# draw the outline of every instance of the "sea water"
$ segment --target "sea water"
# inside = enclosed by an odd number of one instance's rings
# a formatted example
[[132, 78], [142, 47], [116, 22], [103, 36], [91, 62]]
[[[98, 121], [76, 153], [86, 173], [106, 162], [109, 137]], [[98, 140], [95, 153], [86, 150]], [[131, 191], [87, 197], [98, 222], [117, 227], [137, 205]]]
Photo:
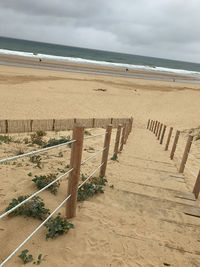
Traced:
[[25, 40], [2, 37], [0, 37], [0, 55], [13, 55], [53, 60], [65, 62], [72, 62], [82, 64], [89, 64], [122, 68], [134, 69], [138, 70], [162, 72], [167, 73], [182, 74], [200, 78], [200, 64], [196, 63], [165, 59], [121, 53], [90, 49], [68, 46], [46, 43]]

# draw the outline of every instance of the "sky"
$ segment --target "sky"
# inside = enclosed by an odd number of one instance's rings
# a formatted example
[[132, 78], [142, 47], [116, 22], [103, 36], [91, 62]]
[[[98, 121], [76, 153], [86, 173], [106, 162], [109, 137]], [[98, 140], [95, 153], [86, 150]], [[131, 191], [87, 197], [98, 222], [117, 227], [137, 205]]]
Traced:
[[0, 0], [0, 36], [3, 36], [45, 42], [74, 46], [141, 55], [195, 62], [200, 63], [200, 0], [94, 0]]

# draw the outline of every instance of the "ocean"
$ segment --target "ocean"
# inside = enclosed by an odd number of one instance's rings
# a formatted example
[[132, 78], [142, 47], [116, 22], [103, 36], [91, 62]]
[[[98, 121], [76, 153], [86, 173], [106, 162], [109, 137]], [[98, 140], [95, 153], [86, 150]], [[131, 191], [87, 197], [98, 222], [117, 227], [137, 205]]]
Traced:
[[119, 68], [125, 68], [138, 70], [153, 71], [167, 73], [181, 74], [200, 78], [200, 64], [196, 63], [165, 59], [121, 53], [90, 49], [68, 46], [46, 43], [25, 40], [2, 37], [0, 37], [0, 55], [14, 55], [45, 59], [60, 61], [65, 62], [72, 62], [82, 64], [90, 64], [97, 65], [114, 67]]

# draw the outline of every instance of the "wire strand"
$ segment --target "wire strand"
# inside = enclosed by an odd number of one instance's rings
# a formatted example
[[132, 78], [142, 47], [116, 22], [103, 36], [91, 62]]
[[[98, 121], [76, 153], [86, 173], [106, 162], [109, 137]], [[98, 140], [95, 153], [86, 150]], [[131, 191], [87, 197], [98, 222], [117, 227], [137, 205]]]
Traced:
[[24, 154], [11, 157], [5, 159], [1, 159], [0, 162], [1, 163], [2, 163], [16, 159], [24, 157], [31, 155], [35, 155], [34, 154], [43, 152], [49, 150], [62, 146], [76, 142], [76, 140], [71, 140], [71, 141], [60, 144], [53, 146], [49, 147], [34, 151], [29, 152]]
[[85, 140], [93, 138], [100, 136], [106, 135], [107, 133], [106, 131], [105, 133], [99, 134], [92, 136], [90, 136], [84, 137], [84, 141]]
[[44, 187], [40, 190], [36, 192], [27, 198], [11, 209], [6, 212], [0, 216], [0, 220], [1, 219], [12, 212], [19, 207], [31, 199], [35, 196], [37, 195], [46, 189], [59, 180], [68, 174], [73, 171], [73, 168], [67, 171], [67, 172], [63, 174], [53, 181]]
[[106, 149], [104, 146], [104, 148], [93, 155], [89, 157], [85, 160], [82, 161], [81, 164], [82, 165], [86, 163], [88, 161], [93, 158], [97, 155], [104, 151]]
[[63, 202], [48, 216], [34, 231], [19, 245], [1, 264], [0, 267], [1, 267], [16, 253], [30, 238], [45, 224], [57, 211], [71, 196], [70, 194], [67, 198], [65, 198]]

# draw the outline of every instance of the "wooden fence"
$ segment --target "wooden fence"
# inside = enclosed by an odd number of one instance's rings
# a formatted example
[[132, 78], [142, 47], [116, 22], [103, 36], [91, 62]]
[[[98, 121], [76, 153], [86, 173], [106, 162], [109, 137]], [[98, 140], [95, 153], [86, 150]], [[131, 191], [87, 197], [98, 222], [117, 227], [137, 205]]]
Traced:
[[[193, 193], [196, 199], [198, 198], [200, 191], [200, 168], [199, 170], [200, 163], [200, 159], [196, 158], [192, 153], [191, 155], [191, 148], [194, 138], [195, 137], [191, 134], [190, 133], [185, 142], [184, 150], [182, 151], [181, 152], [181, 156], [179, 157], [180, 161], [180, 163], [178, 167], [178, 171], [181, 175], [182, 174], [184, 173], [185, 169], [196, 179], [196, 181], [193, 188]], [[159, 140], [160, 144], [163, 144], [164, 140], [163, 142], [166, 132], [167, 126], [160, 122], [152, 120], [149, 119], [147, 123], [147, 129], [154, 133], [157, 139]], [[172, 143], [170, 154], [170, 159], [173, 160], [176, 152], [177, 152], [177, 148], [178, 144], [180, 141], [180, 131], [178, 130], [175, 131], [174, 139], [172, 140], [172, 137], [173, 127], [169, 127], [168, 135], [166, 137], [165, 151], [167, 151], [169, 148], [170, 141], [172, 141]], [[193, 159], [195, 161], [198, 163], [198, 173], [196, 174], [186, 165], [189, 157], [190, 155]]]
[[59, 131], [72, 130], [76, 124], [84, 127], [87, 128], [106, 128], [107, 124], [112, 124], [112, 127], [115, 128], [120, 124], [124, 124], [129, 122], [132, 118], [73, 118], [71, 119], [58, 119], [30, 120], [0, 120], [0, 133], [5, 134], [9, 133], [13, 133], [34, 132], [39, 130], [48, 131]]
[[[98, 170], [99, 172], [99, 176], [104, 177], [106, 173], [111, 138], [113, 125], [112, 124], [108, 124], [104, 133], [102, 134], [98, 134], [95, 136], [88, 136], [84, 137], [84, 127], [79, 125], [74, 125], [72, 140], [67, 143], [72, 143], [71, 151], [70, 166], [70, 170], [58, 177], [53, 183], [59, 180], [65, 175], [69, 174], [67, 196], [62, 202], [26, 239], [5, 259], [0, 263], [0, 267], [6, 264], [9, 260], [47, 221], [66, 203], [66, 219], [72, 218], [76, 216], [77, 200], [78, 189], [82, 187]], [[82, 161], [82, 155], [84, 143], [84, 139], [95, 138], [100, 135], [104, 135], [104, 143], [102, 151], [97, 152], [95, 156], [100, 152], [102, 153], [101, 163], [80, 185], [80, 173], [81, 165], [90, 160], [94, 157], [94, 156], [90, 157], [84, 161]], [[124, 143], [126, 144], [129, 135], [132, 129], [133, 121], [132, 117], [127, 123], [121, 124], [116, 125], [118, 129], [112, 132], [116, 133], [115, 138], [113, 157], [117, 158], [116, 157], [118, 153], [122, 151]], [[0, 219], [4, 218], [14, 210], [38, 194], [49, 187], [52, 183], [50, 183], [43, 188], [31, 195], [16, 206], [6, 211], [4, 214], [0, 215]], [[35, 151], [29, 152], [25, 154], [15, 156], [0, 160], [1, 163], [5, 163], [12, 160], [30, 155], [30, 153], [34, 154], [43, 152], [44, 151], [55, 148], [64, 144], [60, 144], [53, 147], [45, 148]]]

